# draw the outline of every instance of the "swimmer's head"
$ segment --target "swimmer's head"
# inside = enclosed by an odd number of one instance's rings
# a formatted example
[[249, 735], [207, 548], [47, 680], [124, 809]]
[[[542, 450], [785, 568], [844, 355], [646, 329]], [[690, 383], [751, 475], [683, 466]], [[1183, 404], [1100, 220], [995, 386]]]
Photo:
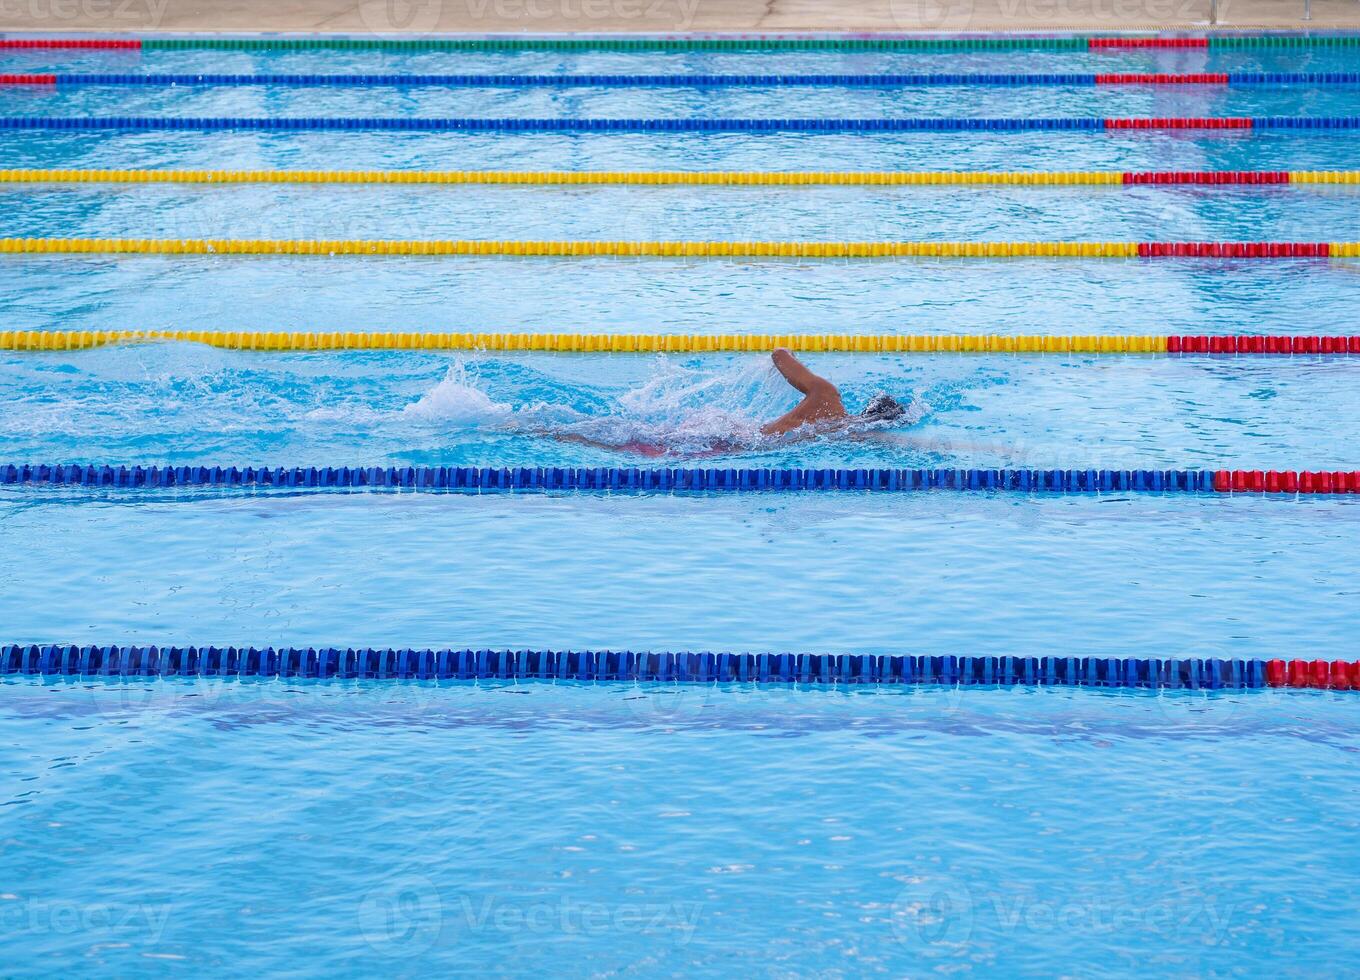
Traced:
[[896, 399], [885, 393], [879, 393], [872, 398], [857, 417], [863, 421], [873, 423], [892, 422], [902, 418], [906, 415], [906, 410]]

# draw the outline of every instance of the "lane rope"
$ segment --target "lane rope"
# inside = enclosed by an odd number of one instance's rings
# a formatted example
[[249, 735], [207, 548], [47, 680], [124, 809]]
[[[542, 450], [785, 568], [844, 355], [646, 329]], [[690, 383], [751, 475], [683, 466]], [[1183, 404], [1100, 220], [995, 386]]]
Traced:
[[727, 258], [1233, 258], [1266, 259], [1360, 257], [1360, 242], [841, 242], [635, 241], [461, 240], [300, 240], [65, 238], [0, 238], [0, 254], [150, 254], [175, 255], [409, 256], [634, 257]]
[[842, 185], [897, 186], [992, 185], [1035, 186], [1089, 185], [1116, 186], [1248, 186], [1360, 184], [1360, 170], [1324, 171], [949, 171], [550, 171], [230, 170], [64, 169], [0, 169], [0, 183], [213, 183], [529, 185], [668, 185], [791, 186]]
[[513, 88], [547, 87], [626, 88], [830, 87], [843, 88], [898, 88], [952, 86], [1051, 87], [1187, 85], [1242, 87], [1309, 85], [1324, 86], [1360, 84], [1360, 72], [1232, 72], [1168, 73], [1127, 72], [1119, 73], [1036, 73], [718, 74], [295, 74], [188, 73], [0, 73], [0, 86], [98, 87], [239, 87], [243, 86]]
[[898, 334], [870, 335], [809, 334], [610, 334], [445, 332], [325, 332], [181, 330], [0, 331], [0, 351], [71, 351], [126, 344], [180, 342], [203, 344], [223, 349], [257, 351], [406, 350], [531, 351], [570, 353], [680, 353], [769, 352], [781, 347], [803, 353], [825, 353], [1138, 354], [1312, 355], [1360, 355], [1360, 336], [1276, 335], [978, 335]]
[[568, 467], [294, 467], [118, 466], [82, 464], [0, 464], [0, 485], [71, 486], [134, 489], [157, 488], [252, 488], [446, 491], [602, 491], [648, 493], [703, 492], [799, 492], [806, 491], [907, 492], [931, 490], [1084, 493], [1115, 492], [1185, 493], [1347, 494], [1360, 492], [1360, 471], [1128, 470], [1090, 469], [804, 469]]
[[351, 648], [22, 645], [0, 645], [0, 674], [54, 677], [157, 678], [264, 678], [468, 680], [547, 680], [613, 682], [764, 683], [830, 686], [860, 684], [976, 686], [1060, 686], [1207, 690], [1287, 687], [1360, 690], [1360, 662], [1199, 658], [1171, 659], [1072, 657], [708, 653], [673, 652]]
[[944, 52], [967, 51], [1104, 51], [1124, 49], [1200, 49], [1349, 48], [1360, 46], [1360, 34], [1295, 32], [1177, 37], [1151, 36], [1031, 36], [1008, 34], [989, 36], [939, 37], [876, 35], [854, 37], [787, 35], [725, 36], [654, 36], [624, 35], [537, 37], [507, 36], [475, 37], [213, 37], [84, 39], [8, 37], [0, 39], [0, 50], [143, 50], [290, 51], [323, 50], [433, 52], [524, 51], [643, 51], [648, 52], [749, 51]]
[[1360, 128], [1360, 116], [1308, 117], [1304, 116], [1108, 118], [1093, 117], [1007, 118], [932, 117], [922, 118], [799, 118], [777, 119], [717, 118], [544, 118], [326, 117], [304, 118], [260, 117], [84, 117], [0, 116], [0, 130], [33, 131], [276, 131], [545, 132], [751, 133], [760, 132], [823, 133], [986, 131], [1258, 130], [1351, 130]]

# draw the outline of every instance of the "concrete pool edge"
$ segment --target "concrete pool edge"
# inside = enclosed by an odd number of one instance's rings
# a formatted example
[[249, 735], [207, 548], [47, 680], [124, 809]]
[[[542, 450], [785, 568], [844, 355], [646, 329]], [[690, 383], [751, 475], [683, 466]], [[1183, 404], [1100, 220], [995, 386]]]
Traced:
[[250, 0], [229, 6], [196, 4], [186, 0], [122, 0], [118, 2], [79, 2], [12, 6], [0, 15], [0, 31], [73, 31], [220, 32], [231, 31], [359, 32], [373, 34], [536, 32], [542, 33], [753, 32], [805, 31], [856, 32], [967, 30], [1157, 30], [1193, 28], [1278, 28], [1360, 27], [1360, 12], [1351, 0], [1300, 0], [1286, 4], [1257, 0], [1143, 0], [1126, 4], [1097, 0], [744, 0], [705, 3], [701, 0], [342, 0]]
[[842, 42], [848, 46], [915, 42], [928, 45], [941, 42], [1013, 42], [1019, 47], [1048, 40], [1058, 45], [1094, 39], [1096, 49], [1125, 47], [1119, 42], [1180, 41], [1167, 47], [1203, 48], [1201, 41], [1266, 38], [1300, 42], [1333, 40], [1360, 32], [1360, 11], [1331, 21], [1290, 21], [1229, 24], [1190, 20], [1179, 22], [978, 24], [953, 27], [904, 29], [893, 26], [857, 29], [798, 28], [773, 30], [688, 29], [588, 30], [394, 30], [275, 28], [174, 28], [128, 25], [78, 27], [68, 20], [53, 21], [52, 26], [9, 24], [0, 13], [0, 47], [60, 48], [102, 50], [174, 50], [179, 41], [189, 47], [224, 45], [239, 41], [267, 50], [269, 46], [351, 44], [356, 48], [388, 46], [394, 50], [422, 44], [465, 44], [512, 50], [517, 47], [549, 51], [554, 44], [571, 50], [608, 50], [611, 44], [622, 50], [645, 51], [647, 41], [675, 46], [748, 42], [747, 50], [803, 43], [815, 48]]

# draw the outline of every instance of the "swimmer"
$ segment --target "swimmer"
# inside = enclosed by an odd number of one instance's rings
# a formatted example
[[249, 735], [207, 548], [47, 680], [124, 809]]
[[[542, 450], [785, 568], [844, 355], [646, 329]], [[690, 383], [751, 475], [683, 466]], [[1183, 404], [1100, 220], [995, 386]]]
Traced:
[[[884, 392], [874, 396], [860, 413], [852, 414], [847, 412], [838, 389], [832, 382], [813, 373], [786, 348], [778, 348], [771, 354], [774, 365], [786, 381], [803, 396], [799, 404], [787, 413], [760, 427], [761, 436], [784, 443], [843, 433], [853, 436], [869, 426], [896, 421], [906, 416], [906, 409], [895, 399]], [[655, 458], [672, 452], [668, 446], [647, 442], [609, 443], [570, 433], [557, 433], [553, 436], [561, 441]], [[752, 448], [735, 440], [720, 439], [702, 453], [689, 455], [717, 455]]]
[[788, 383], [805, 397], [794, 409], [761, 427], [761, 434], [768, 436], [784, 436], [796, 431], [805, 438], [820, 434], [872, 424], [898, 420], [907, 413], [902, 405], [887, 393], [880, 393], [871, 399], [864, 410], [853, 416], [846, 411], [838, 389], [829, 381], [813, 373], [786, 348], [778, 348], [771, 354], [774, 365]]

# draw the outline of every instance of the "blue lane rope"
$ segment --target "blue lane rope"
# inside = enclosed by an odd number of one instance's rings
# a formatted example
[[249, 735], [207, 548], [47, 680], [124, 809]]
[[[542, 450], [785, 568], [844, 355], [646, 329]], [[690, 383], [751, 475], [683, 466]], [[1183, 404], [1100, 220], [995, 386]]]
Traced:
[[1228, 72], [1228, 85], [1316, 84], [1360, 84], [1360, 73], [1354, 72]]
[[1194, 470], [1024, 469], [785, 469], [593, 467], [306, 467], [103, 466], [74, 464], [0, 465], [0, 485], [22, 484], [124, 488], [212, 487], [227, 488], [373, 489], [513, 491], [571, 490], [582, 491], [693, 492], [861, 491], [894, 492], [926, 490], [994, 490], [1074, 492], [1214, 492], [1215, 472]]
[[[776, 74], [284, 74], [239, 74], [93, 73], [32, 76], [62, 87], [97, 86], [159, 86], [415, 87], [424, 86], [498, 88], [549, 87], [764, 87], [805, 86], [854, 88], [954, 86], [1094, 86], [1111, 76], [1107, 73], [1042, 73]], [[1360, 85], [1360, 72], [1235, 72], [1213, 77], [1227, 79], [1220, 84], [1252, 86], [1273, 85]]]
[[562, 132], [581, 133], [609, 132], [712, 133], [757, 132], [836, 133], [935, 131], [1071, 131], [1193, 129], [1268, 129], [1349, 130], [1360, 128], [1360, 116], [1328, 117], [1275, 117], [1193, 120], [1168, 119], [1118, 120], [1099, 118], [897, 118], [863, 119], [850, 118], [802, 119], [685, 118], [666, 119], [534, 118], [423, 118], [343, 117], [289, 118], [97, 117], [14, 116], [0, 118], [0, 130], [47, 131], [208, 131], [231, 130], [266, 131]]
[[1128, 688], [1237, 689], [1268, 687], [1265, 662], [1253, 659], [1134, 659], [1083, 657], [944, 656], [689, 653], [613, 651], [472, 650], [31, 645], [0, 645], [0, 674], [65, 677], [183, 677], [454, 680], [540, 680], [726, 683], [1076, 686]]
[[652, 119], [512, 118], [185, 118], [163, 117], [0, 117], [0, 129], [33, 130], [119, 130], [142, 131], [185, 130], [344, 131], [565, 132], [848, 132], [879, 131], [1033, 129], [1097, 130], [1103, 127], [1102, 119], [765, 119], [703, 118]]

